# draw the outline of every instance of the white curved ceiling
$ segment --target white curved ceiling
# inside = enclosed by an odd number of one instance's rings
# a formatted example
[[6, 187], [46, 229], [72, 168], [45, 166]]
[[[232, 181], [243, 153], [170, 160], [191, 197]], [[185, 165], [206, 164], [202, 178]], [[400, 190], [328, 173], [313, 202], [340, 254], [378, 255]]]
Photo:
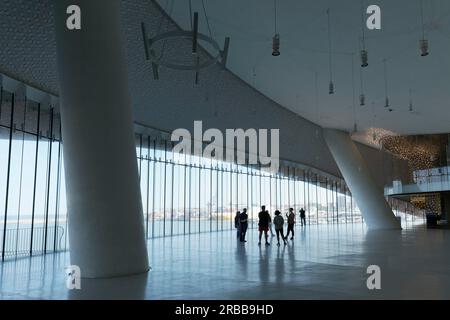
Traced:
[[[375, 1], [382, 9], [382, 31], [366, 31], [367, 46], [369, 53], [369, 67], [364, 69], [363, 74], [366, 99], [366, 106], [360, 108], [358, 98], [360, 93], [359, 40], [361, 33], [361, 0], [311, 0], [307, 1], [289, 0], [278, 0], [278, 30], [281, 36], [281, 56], [271, 57], [271, 41], [274, 31], [274, 0], [204, 0], [213, 36], [222, 45], [225, 36], [231, 36], [231, 41], [228, 68], [242, 79], [273, 100], [302, 116], [324, 127], [331, 127], [352, 131], [356, 120], [359, 131], [371, 128], [381, 128], [401, 134], [421, 134], [450, 132], [450, 122], [450, 2], [446, 0], [424, 0], [424, 13], [427, 37], [430, 43], [430, 56], [421, 58], [419, 51], [419, 42], [421, 35], [420, 0], [385, 0]], [[161, 7], [184, 29], [190, 29], [188, 1], [157, 0]], [[326, 8], [331, 10], [333, 74], [336, 94], [328, 95], [329, 70]], [[388, 93], [394, 112], [389, 112], [384, 107], [385, 91], [383, 65], [383, 58], [387, 59]], [[193, 11], [199, 11], [201, 32], [207, 34], [208, 30], [204, 17], [200, 0], [192, 0]], [[412, 91], [413, 113], [408, 112], [410, 90]], [[366, 7], [371, 3], [365, 1]]]

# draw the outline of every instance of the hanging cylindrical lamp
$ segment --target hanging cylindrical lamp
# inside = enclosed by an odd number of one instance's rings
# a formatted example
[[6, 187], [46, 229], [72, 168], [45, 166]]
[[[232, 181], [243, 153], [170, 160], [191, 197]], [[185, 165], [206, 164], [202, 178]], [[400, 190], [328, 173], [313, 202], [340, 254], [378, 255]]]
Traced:
[[329, 92], [330, 96], [332, 94], [334, 94], [334, 85], [333, 81], [330, 81], [329, 86]]
[[277, 0], [274, 0], [274, 35], [272, 39], [272, 56], [279, 56], [280, 54], [280, 36], [278, 32], [277, 31]]
[[192, 39], [192, 53], [193, 55], [197, 55], [198, 41], [198, 12], [194, 12], [193, 24], [193, 28], [192, 33], [193, 34]]
[[384, 68], [384, 72], [385, 90], [385, 103], [384, 107], [390, 111], [388, 112], [392, 112], [394, 110], [390, 107], [390, 103], [388, 95], [388, 91], [387, 76], [387, 64], [386, 66], [387, 60], [385, 59], [383, 60]]
[[429, 55], [428, 48], [429, 48], [428, 45], [428, 40], [424, 39], [422, 39], [421, 41], [420, 39], [420, 44], [421, 56], [425, 56]]
[[413, 112], [413, 108], [412, 95], [412, 91], [410, 88], [409, 93], [409, 112], [413, 113], [411, 112]]
[[361, 67], [367, 67], [368, 65], [368, 54], [367, 50], [363, 49], [362, 51], [361, 49]]
[[365, 35], [365, 30], [366, 24], [365, 26], [364, 4], [364, 0], [361, 0], [361, 18], [362, 38], [362, 47], [360, 53], [361, 63], [361, 67], [363, 67], [363, 68], [368, 66], [368, 51], [366, 50]]
[[360, 87], [361, 93], [359, 97], [359, 100], [360, 106], [365, 106], [366, 98], [364, 92], [363, 74], [363, 70], [364, 69], [360, 68]]
[[332, 64], [332, 47], [331, 36], [330, 17], [330, 9], [328, 8], [326, 12], [327, 12], [328, 30], [328, 34], [329, 54], [329, 72], [330, 76], [329, 89], [329, 93], [330, 95], [334, 94], [334, 85], [333, 81]]
[[280, 36], [279, 34], [275, 34], [273, 37], [272, 42], [272, 56], [279, 56], [280, 54]]
[[359, 96], [360, 106], [365, 106], [365, 96], [366, 95], [362, 94]]
[[422, 29], [422, 38], [420, 41], [420, 49], [421, 55], [422, 57], [430, 55], [429, 54], [429, 50], [428, 52], [429, 46], [428, 40], [425, 39], [425, 30], [424, 17], [423, 0], [420, 0], [421, 17]]

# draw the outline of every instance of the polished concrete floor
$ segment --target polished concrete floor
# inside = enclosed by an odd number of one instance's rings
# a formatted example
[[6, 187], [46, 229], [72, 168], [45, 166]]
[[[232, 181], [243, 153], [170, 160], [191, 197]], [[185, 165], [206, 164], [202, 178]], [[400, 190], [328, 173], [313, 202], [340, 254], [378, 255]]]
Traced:
[[[114, 298], [137, 299], [379, 299], [450, 299], [450, 230], [427, 230], [423, 226], [398, 231], [368, 232], [363, 226], [359, 225], [312, 226], [302, 229], [298, 226], [296, 230], [296, 238], [287, 245], [278, 247], [274, 238], [271, 246], [257, 246], [257, 231], [249, 230], [248, 241], [245, 245], [236, 241], [234, 232], [229, 231], [150, 240], [148, 248], [152, 269], [147, 275], [113, 279], [81, 280], [81, 290], [67, 290], [64, 266], [69, 265], [68, 253], [53, 254], [45, 256], [21, 259], [0, 264], [0, 299], [105, 299]], [[381, 290], [368, 290], [366, 285], [368, 265], [378, 265], [381, 269]]]

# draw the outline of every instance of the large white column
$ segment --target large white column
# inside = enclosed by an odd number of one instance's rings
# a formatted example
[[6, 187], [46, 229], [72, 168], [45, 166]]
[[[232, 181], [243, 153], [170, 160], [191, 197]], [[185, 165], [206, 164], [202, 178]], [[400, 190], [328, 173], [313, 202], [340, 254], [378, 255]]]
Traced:
[[366, 224], [371, 229], [400, 229], [401, 227], [398, 221], [395, 217], [382, 192], [376, 185], [360, 153], [348, 133], [342, 131], [331, 129], [324, 129], [323, 134], [330, 151], [334, 158], [362, 214]]
[[[140, 191], [133, 129], [132, 112], [128, 86], [128, 78], [120, 22], [120, 0], [53, 0], [54, 9], [59, 79], [65, 174], [68, 208], [71, 264], [78, 265], [81, 269], [81, 276], [88, 278], [100, 278], [121, 276], [146, 272], [149, 268], [145, 239], [142, 207]], [[66, 28], [66, 19], [70, 16], [66, 12], [68, 5], [78, 5], [81, 9], [81, 30], [70, 30]]]

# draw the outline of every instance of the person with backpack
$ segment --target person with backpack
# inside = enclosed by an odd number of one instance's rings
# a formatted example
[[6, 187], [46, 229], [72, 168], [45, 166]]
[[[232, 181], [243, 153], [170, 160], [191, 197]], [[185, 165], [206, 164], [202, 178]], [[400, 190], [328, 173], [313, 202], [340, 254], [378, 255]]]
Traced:
[[267, 245], [271, 245], [268, 241], [268, 237], [269, 225], [271, 221], [271, 219], [270, 215], [267, 210], [266, 212], [265, 206], [260, 207], [262, 209], [259, 213], [259, 240], [258, 245], [262, 244], [261, 243], [261, 239], [263, 231], [265, 234], [265, 244]]
[[289, 239], [292, 240], [294, 239], [294, 232], [295, 218], [295, 214], [293, 208], [290, 208], [289, 211], [289, 215], [287, 215], [288, 225], [288, 227], [286, 236], [286, 240], [291, 232], [292, 232], [292, 237]]
[[240, 230], [240, 242], [247, 242], [245, 239], [247, 229], [248, 225], [248, 216], [246, 212], [247, 210], [245, 207], [242, 212], [241, 211], [239, 220]]
[[237, 231], [237, 238], [241, 239], [240, 238], [240, 211], [237, 211], [234, 219], [235, 228]]
[[287, 244], [284, 235], [283, 228], [284, 224], [284, 220], [279, 210], [276, 210], [275, 213], [275, 217], [273, 221], [273, 223], [275, 226], [275, 230], [277, 237], [277, 241], [278, 241], [277, 245], [280, 246], [280, 234], [285, 246]]

